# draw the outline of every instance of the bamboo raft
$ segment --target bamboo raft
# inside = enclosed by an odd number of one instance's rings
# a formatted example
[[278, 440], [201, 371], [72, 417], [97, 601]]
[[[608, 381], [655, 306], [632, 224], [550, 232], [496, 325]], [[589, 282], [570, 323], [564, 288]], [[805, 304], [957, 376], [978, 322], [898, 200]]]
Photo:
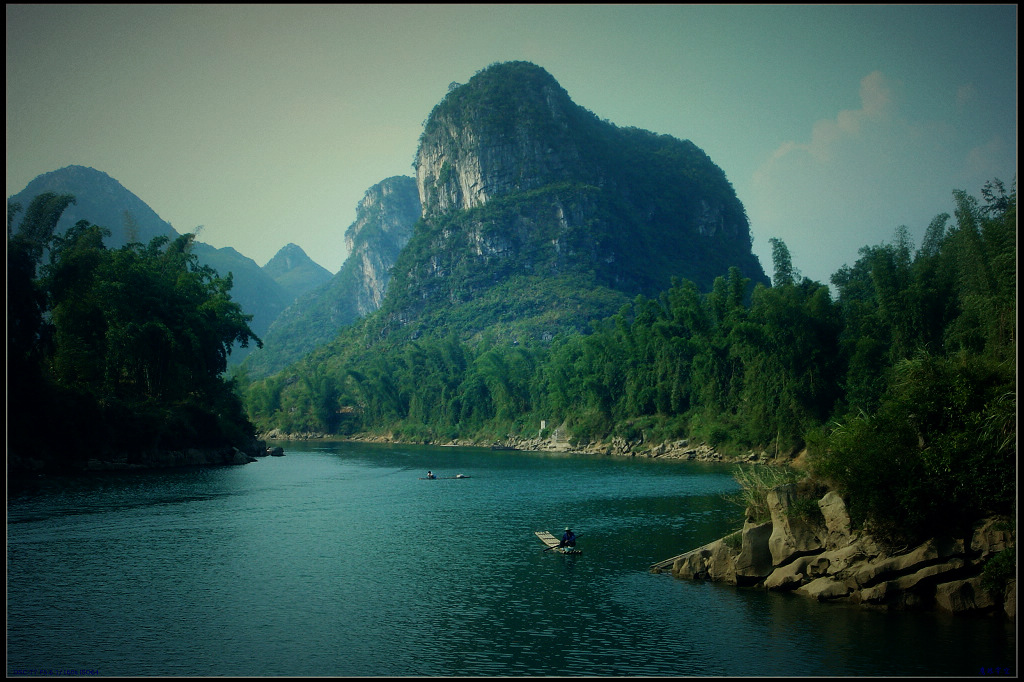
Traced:
[[560, 540], [547, 531], [536, 531], [535, 534], [549, 549], [564, 554], [581, 554], [581, 550], [575, 548], [563, 547], [558, 547]]

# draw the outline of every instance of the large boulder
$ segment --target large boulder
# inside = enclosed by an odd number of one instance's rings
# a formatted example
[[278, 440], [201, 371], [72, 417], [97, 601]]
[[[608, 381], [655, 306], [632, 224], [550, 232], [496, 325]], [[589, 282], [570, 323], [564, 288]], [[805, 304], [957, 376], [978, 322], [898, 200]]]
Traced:
[[769, 547], [769, 542], [772, 532], [772, 522], [759, 523], [746, 522], [742, 530], [740, 551], [734, 562], [735, 573], [737, 584], [744, 585], [756, 584], [770, 574], [773, 568], [772, 556]]
[[963, 542], [953, 540], [941, 541], [930, 539], [907, 553], [889, 557], [883, 557], [866, 563], [850, 573], [849, 578], [859, 587], [869, 587], [883, 581], [894, 580], [903, 576], [913, 574], [928, 565], [939, 562], [943, 558], [963, 555]]
[[1006, 548], [1012, 545], [1013, 538], [1009, 525], [1005, 519], [995, 518], [988, 518], [974, 525], [970, 545], [971, 554], [983, 559], [987, 559]]
[[717, 582], [737, 583], [734, 559], [736, 552], [723, 538], [702, 547], [682, 555], [675, 560], [672, 567], [673, 576], [684, 579], [708, 579]]
[[828, 491], [817, 503], [824, 519], [827, 534], [824, 539], [826, 548], [832, 549], [848, 545], [851, 538], [851, 521], [842, 496], [833, 491]]
[[672, 574], [676, 577], [682, 579], [708, 579], [707, 560], [711, 553], [709, 549], [710, 544], [684, 554], [679, 557], [673, 562], [672, 569]]
[[828, 577], [820, 577], [803, 586], [796, 589], [796, 593], [813, 598], [819, 601], [824, 601], [838, 599], [846, 596], [851, 592], [850, 588], [843, 583], [833, 580]]
[[774, 566], [782, 566], [800, 556], [821, 552], [824, 546], [818, 535], [819, 531], [813, 523], [790, 511], [796, 496], [795, 485], [782, 485], [768, 492], [767, 503], [771, 515], [772, 529], [768, 544]]
[[736, 585], [736, 573], [734, 560], [735, 552], [723, 539], [710, 545], [710, 554], [707, 560], [707, 572], [710, 579], [717, 582], [724, 582]]
[[993, 595], [981, 586], [981, 576], [972, 578], [957, 580], [940, 584], [936, 587], [935, 598], [935, 604], [939, 609], [953, 613], [960, 613], [972, 611], [988, 610], [997, 605]]
[[808, 564], [815, 558], [811, 557], [800, 557], [789, 563], [774, 570], [764, 581], [763, 586], [768, 589], [783, 590], [795, 589], [806, 583], [808, 579]]

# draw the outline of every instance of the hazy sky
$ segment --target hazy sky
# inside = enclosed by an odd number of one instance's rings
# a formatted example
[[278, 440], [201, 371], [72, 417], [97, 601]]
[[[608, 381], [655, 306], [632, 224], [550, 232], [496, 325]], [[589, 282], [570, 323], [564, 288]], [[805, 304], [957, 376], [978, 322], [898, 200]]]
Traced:
[[111, 175], [182, 233], [203, 226], [199, 239], [216, 247], [231, 246], [263, 266], [285, 243], [293, 242], [334, 273], [347, 257], [342, 238], [366, 189], [387, 177], [413, 174], [412, 164], [423, 122], [454, 80], [464, 84], [479, 70], [499, 61], [527, 60], [545, 68], [577, 103], [620, 126], [633, 126], [694, 141], [722, 168], [748, 211], [757, 255], [770, 276], [770, 237], [784, 239], [801, 274], [823, 282], [843, 264], [856, 262], [859, 247], [891, 241], [896, 226], [907, 225], [916, 245], [935, 214], [952, 211], [954, 188], [978, 196], [987, 179], [1015, 180], [1017, 164], [1017, 10], [1015, 5], [856, 6], [496, 5], [7, 5], [7, 197], [38, 175], [76, 163]]

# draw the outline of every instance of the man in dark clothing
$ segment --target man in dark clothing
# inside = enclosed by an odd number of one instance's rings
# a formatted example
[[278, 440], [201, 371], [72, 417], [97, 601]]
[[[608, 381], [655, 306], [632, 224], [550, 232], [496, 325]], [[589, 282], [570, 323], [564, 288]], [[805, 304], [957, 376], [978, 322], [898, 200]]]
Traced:
[[559, 547], [575, 547], [576, 541], [576, 537], [572, 530], [567, 526], [558, 546]]

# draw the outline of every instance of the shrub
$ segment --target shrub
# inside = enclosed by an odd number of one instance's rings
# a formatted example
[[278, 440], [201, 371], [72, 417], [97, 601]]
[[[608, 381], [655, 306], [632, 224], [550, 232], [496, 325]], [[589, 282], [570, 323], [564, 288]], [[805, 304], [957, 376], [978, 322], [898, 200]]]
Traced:
[[1013, 376], [1002, 367], [977, 358], [936, 359], [922, 355], [895, 368], [895, 380], [874, 416], [858, 416], [835, 428], [823, 444], [817, 444], [811, 471], [834, 484], [848, 498], [851, 521], [858, 526], [870, 519], [877, 537], [893, 544], [913, 543], [940, 532], [960, 529], [964, 524], [989, 512], [1008, 513], [1015, 499], [1015, 444], [1008, 438], [1016, 433], [1007, 405], [1016, 403], [1005, 399], [1007, 383], [1012, 386]]
[[762, 522], [771, 518], [767, 503], [767, 495], [769, 491], [782, 485], [795, 482], [801, 476], [797, 471], [786, 468], [757, 465], [755, 466], [738, 466], [734, 473], [734, 477], [741, 487], [740, 493], [725, 496], [725, 499], [746, 509], [749, 516], [756, 522]]
[[1006, 585], [1009, 580], [1016, 576], [1015, 547], [1008, 547], [997, 554], [985, 564], [982, 575], [981, 585], [985, 590], [1001, 595], [1005, 590]]

